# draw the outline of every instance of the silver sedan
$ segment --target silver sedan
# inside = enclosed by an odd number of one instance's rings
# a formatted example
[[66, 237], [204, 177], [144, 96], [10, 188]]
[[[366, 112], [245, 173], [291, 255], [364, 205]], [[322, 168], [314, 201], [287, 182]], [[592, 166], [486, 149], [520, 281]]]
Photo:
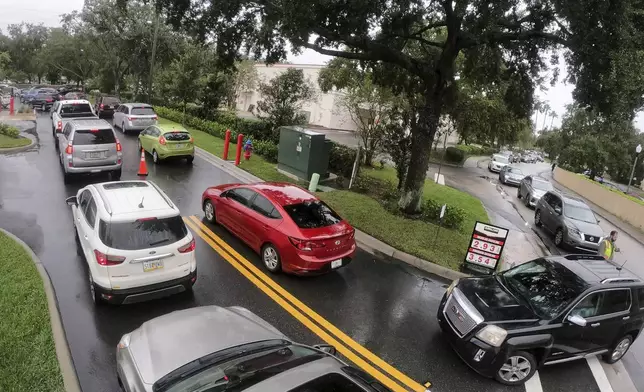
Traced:
[[507, 165], [500, 170], [499, 175], [499, 181], [503, 184], [517, 185], [518, 186], [525, 175], [523, 173], [519, 168], [513, 166]]
[[526, 176], [521, 182], [517, 191], [517, 197], [524, 200], [524, 204], [528, 207], [535, 207], [540, 198], [548, 191], [553, 190], [553, 186], [549, 181], [533, 176]]
[[327, 344], [313, 347], [294, 343], [271, 325], [245, 308], [231, 307], [206, 306], [177, 311], [152, 319], [121, 338], [117, 350], [117, 369], [119, 386], [126, 392], [218, 392], [226, 390], [259, 392], [351, 390], [369, 392], [390, 391], [367, 374], [346, 364], [335, 356], [335, 349]]

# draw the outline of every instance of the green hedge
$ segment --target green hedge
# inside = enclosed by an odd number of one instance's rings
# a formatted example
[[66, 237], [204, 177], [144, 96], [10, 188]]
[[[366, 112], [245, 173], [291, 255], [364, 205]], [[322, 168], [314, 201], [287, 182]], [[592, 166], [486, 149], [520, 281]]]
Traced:
[[469, 156], [475, 156], [479, 155], [481, 156], [486, 155], [490, 155], [496, 152], [494, 148], [487, 146], [479, 147], [481, 146], [468, 145], [458, 144], [455, 148], [459, 149]]
[[[218, 111], [210, 112], [209, 117], [217, 120], [209, 120], [197, 114], [205, 113], [201, 107], [196, 105], [188, 105], [186, 108], [185, 125], [207, 133], [219, 138], [224, 139], [227, 128], [231, 130], [231, 140], [235, 143], [238, 133], [243, 133], [245, 139], [250, 137], [253, 142], [254, 152], [264, 157], [271, 162], [277, 162], [279, 136], [279, 132], [273, 132], [266, 121], [238, 118], [234, 112]], [[345, 177], [350, 177], [356, 153], [355, 149], [333, 142], [329, 158], [329, 171]], [[184, 118], [182, 110], [159, 106], [155, 106], [155, 110], [159, 116], [178, 123], [182, 123]]]
[[462, 150], [455, 147], [454, 147], [449, 146], [445, 151], [445, 159], [447, 162], [454, 163], [461, 163], [464, 161], [466, 157], [466, 153]]
[[2, 134], [11, 138], [18, 138], [20, 133], [19, 129], [13, 126], [7, 124], [1, 123], [0, 124], [0, 134]]

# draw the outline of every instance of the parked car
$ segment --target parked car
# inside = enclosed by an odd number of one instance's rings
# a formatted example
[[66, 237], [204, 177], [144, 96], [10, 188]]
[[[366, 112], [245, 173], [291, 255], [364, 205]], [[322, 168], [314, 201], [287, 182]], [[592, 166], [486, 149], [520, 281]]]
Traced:
[[578, 198], [551, 190], [545, 193], [536, 204], [534, 221], [536, 226], [542, 226], [555, 235], [554, 242], [557, 247], [569, 246], [578, 251], [597, 253], [599, 244], [604, 236], [604, 232], [599, 225], [599, 221], [584, 201]]
[[500, 172], [502, 168], [510, 163], [508, 158], [506, 156], [499, 154], [496, 154], [492, 155], [491, 159], [488, 164], [488, 170], [491, 172]]
[[88, 96], [84, 93], [80, 92], [70, 92], [65, 94], [64, 94], [61, 99], [62, 100], [86, 100]]
[[540, 198], [548, 191], [555, 190], [549, 181], [531, 175], [523, 178], [517, 191], [517, 197], [524, 200], [524, 204], [529, 207], [535, 207]]
[[42, 104], [42, 100], [37, 100], [38, 96], [43, 96], [46, 94], [56, 98], [57, 92], [54, 88], [39, 88], [31, 91], [26, 95], [26, 102], [30, 104], [35, 108]]
[[196, 278], [195, 240], [183, 221], [179, 210], [162, 190], [150, 181], [124, 181], [92, 184], [80, 189], [77, 194], [65, 200], [71, 207], [74, 219], [76, 240], [85, 257], [88, 267], [88, 278], [93, 303], [128, 304], [161, 297], [191, 290]]
[[48, 92], [46, 93], [39, 93], [33, 97], [31, 101], [31, 105], [36, 109], [38, 109], [43, 112], [48, 111], [52, 108], [53, 104], [59, 99], [56, 93]]
[[212, 223], [220, 223], [245, 242], [256, 252], [260, 254], [263, 263], [270, 272], [282, 271], [302, 275], [328, 272], [348, 265], [355, 256], [356, 247], [353, 227], [313, 194], [293, 184], [279, 183], [259, 183], [247, 185], [232, 184], [210, 187], [202, 194], [202, 206], [207, 220]]
[[57, 134], [61, 133], [68, 122], [74, 119], [98, 118], [92, 110], [91, 105], [88, 100], [65, 100], [56, 102], [53, 106], [50, 114], [52, 119], [52, 133], [55, 139]]
[[186, 129], [180, 127], [165, 125], [157, 125], [149, 126], [140, 133], [138, 137], [138, 146], [140, 151], [142, 148], [153, 157], [153, 162], [157, 164], [164, 160], [173, 158], [184, 159], [190, 164], [194, 161], [194, 139]]
[[499, 180], [502, 184], [519, 185], [524, 177], [523, 172], [518, 168], [510, 165], [506, 165], [502, 167], [499, 173]]
[[35, 86], [25, 90], [21, 93], [21, 102], [25, 103], [29, 103], [38, 92], [38, 90], [42, 87], [40, 86]]
[[66, 124], [62, 133], [57, 135], [59, 157], [63, 170], [65, 184], [69, 182], [73, 176], [100, 173], [110, 173], [112, 180], [120, 179], [122, 171], [122, 146], [116, 136], [112, 127], [107, 121], [98, 119], [74, 119]]
[[94, 109], [100, 119], [104, 117], [113, 118], [114, 112], [121, 104], [119, 98], [114, 96], [101, 96], [97, 97]]
[[113, 124], [121, 129], [124, 134], [130, 131], [141, 131], [148, 127], [148, 126], [157, 124], [158, 117], [151, 105], [140, 103], [127, 103], [119, 105], [113, 115]]
[[205, 306], [176, 311], [147, 321], [135, 330], [121, 337], [116, 352], [118, 383], [127, 392], [239, 391], [256, 392], [281, 391], [301, 392], [310, 391], [392, 392], [364, 371], [353, 367], [335, 356], [335, 347], [327, 345], [309, 346], [295, 343], [269, 323], [245, 308], [234, 306], [226, 308], [215, 306]]
[[630, 271], [615, 266], [597, 255], [568, 255], [564, 256], [550, 256], [533, 260], [492, 276], [465, 278], [454, 281], [448, 288], [439, 306], [437, 317], [442, 329], [463, 361], [479, 373], [508, 385], [520, 385], [530, 379], [536, 370], [545, 365], [561, 363], [602, 354], [606, 362], [615, 363], [623, 357], [641, 331], [644, 324], [644, 282]]

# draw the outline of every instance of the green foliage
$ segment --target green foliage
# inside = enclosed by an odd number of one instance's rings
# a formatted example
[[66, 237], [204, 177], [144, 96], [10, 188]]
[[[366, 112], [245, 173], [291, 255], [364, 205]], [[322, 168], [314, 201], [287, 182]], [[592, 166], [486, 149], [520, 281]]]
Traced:
[[[205, 64], [203, 53], [203, 48], [191, 45], [186, 47], [185, 52], [181, 54], [171, 62], [168, 68], [159, 76], [160, 82], [163, 86], [164, 95], [184, 106], [198, 97], [205, 81], [202, 72], [202, 68]], [[214, 94], [216, 92], [210, 91]]]
[[278, 149], [277, 145], [270, 141], [261, 140], [253, 142], [253, 152], [258, 154], [264, 157], [268, 162], [276, 163], [278, 159]]
[[[466, 214], [465, 210], [456, 206], [447, 206], [445, 212], [442, 224], [445, 227], [458, 230], [462, 230]], [[432, 223], [438, 224], [440, 221], [440, 213], [443, 205], [439, 203], [430, 198], [431, 199], [426, 199], [422, 209], [422, 219]]]
[[485, 146], [469, 145], [459, 144], [454, 147], [464, 152], [468, 156], [481, 156], [490, 155], [496, 152], [496, 150], [489, 146]]
[[445, 153], [445, 159], [447, 162], [460, 164], [464, 161], [466, 157], [466, 153], [461, 149], [454, 147], [451, 146], [446, 148]]
[[268, 81], [267, 83], [260, 83], [259, 89], [262, 99], [257, 104], [258, 114], [268, 122], [274, 130], [281, 126], [290, 125], [300, 125], [306, 123], [306, 119], [301, 111], [304, 104], [314, 99], [315, 95], [313, 87], [305, 78], [302, 70], [289, 67], [286, 71]]
[[352, 173], [353, 167], [356, 157], [356, 150], [354, 149], [338, 143], [332, 142], [332, 145], [329, 156], [329, 170], [334, 173], [350, 179]]
[[18, 138], [20, 133], [19, 129], [13, 126], [4, 123], [0, 123], [0, 134], [2, 134], [11, 138]]

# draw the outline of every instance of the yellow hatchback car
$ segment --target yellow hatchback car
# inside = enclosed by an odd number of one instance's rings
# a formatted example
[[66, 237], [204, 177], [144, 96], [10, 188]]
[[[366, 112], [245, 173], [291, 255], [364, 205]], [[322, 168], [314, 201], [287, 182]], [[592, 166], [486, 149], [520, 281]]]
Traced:
[[140, 133], [138, 138], [139, 144], [139, 150], [142, 148], [153, 157], [153, 161], [156, 165], [162, 160], [170, 158], [186, 159], [190, 165], [194, 159], [194, 139], [186, 129], [172, 125], [160, 124], [147, 127]]

